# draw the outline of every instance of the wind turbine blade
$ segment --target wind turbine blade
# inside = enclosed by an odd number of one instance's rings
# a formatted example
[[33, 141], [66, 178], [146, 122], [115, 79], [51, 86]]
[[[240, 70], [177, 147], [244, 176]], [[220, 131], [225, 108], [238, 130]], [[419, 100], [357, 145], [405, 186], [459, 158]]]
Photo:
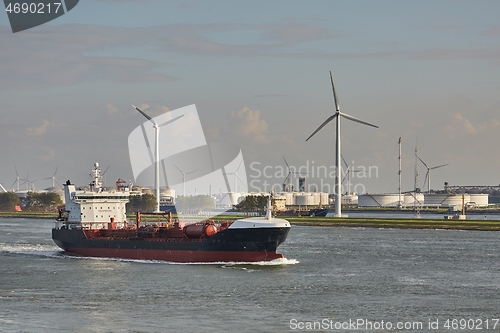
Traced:
[[58, 166], [57, 166], [53, 176], [55, 177], [55, 175], [56, 175], [58, 170]]
[[348, 171], [345, 176], [343, 178], [341, 182], [341, 184], [343, 184], [348, 175]]
[[347, 169], [348, 167], [349, 169], [348, 165], [345, 160], [342, 154], [341, 157]]
[[181, 173], [182, 174], [184, 175], [183, 171], [174, 164], [173, 164], [175, 168], [177, 168]]
[[430, 169], [428, 169], [426, 173], [426, 174], [422, 188], [425, 188], [425, 184], [426, 184], [428, 178], [429, 172]]
[[282, 156], [288, 169], [290, 169], [290, 168], [284, 156]]
[[284, 180], [283, 182], [285, 185], [287, 181], [290, 176], [290, 173], [288, 173], [288, 174]]
[[429, 168], [425, 162], [417, 155], [417, 157], [423, 164], [428, 170]]
[[361, 120], [352, 116], [348, 115], [344, 113], [339, 113], [339, 115], [340, 115], [347, 119], [363, 124], [373, 127], [378, 128], [378, 126], [372, 124]]
[[19, 177], [17, 169], [17, 168], [15, 165], [16, 176]]
[[169, 124], [175, 121], [184, 116], [185, 115], [181, 115], [179, 116], [159, 125], [159, 127], [161, 127]]
[[336, 92], [333, 78], [332, 73], [330, 70], [330, 75], [331, 79], [333, 94], [334, 102], [336, 109], [337, 113], [338, 112], [340, 111], [340, 107], [337, 96], [336, 97]]
[[435, 169], [449, 165], [450, 164], [443, 164], [445, 165], [441, 165], [429, 168], [432, 169], [430, 170]]
[[141, 110], [132, 104], [133, 109], [134, 108], [150, 121], [154, 124], [152, 125], [157, 125], [155, 121], [149, 116]]
[[241, 160], [240, 163], [237, 168], [235, 172], [236, 173], [237, 173], [241, 166], [243, 162], [243, 160]]
[[197, 169], [192, 171], [191, 171], [185, 174], [186, 175], [192, 174], [193, 173], [199, 170]]
[[167, 181], [167, 176], [164, 160], [162, 159], [161, 161], [163, 173], [165, 185], [166, 188], [168, 186]]
[[322, 124], [305, 140], [307, 141], [319, 131], [326, 125], [330, 122], [337, 117], [338, 113], [335, 114], [331, 116]]
[[237, 178], [240, 182], [241, 184], [245, 185], [241, 179], [238, 175], [239, 174], [235, 174]]

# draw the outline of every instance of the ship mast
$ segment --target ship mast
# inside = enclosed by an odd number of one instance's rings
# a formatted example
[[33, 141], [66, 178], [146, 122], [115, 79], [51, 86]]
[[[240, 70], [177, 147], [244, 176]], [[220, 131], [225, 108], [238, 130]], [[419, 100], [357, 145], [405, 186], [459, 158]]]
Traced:
[[101, 169], [98, 162], [94, 162], [94, 167], [92, 170], [90, 174], [90, 176], [92, 180], [89, 185], [91, 190], [92, 191], [96, 190], [98, 192], [102, 191], [103, 184], [102, 179]]

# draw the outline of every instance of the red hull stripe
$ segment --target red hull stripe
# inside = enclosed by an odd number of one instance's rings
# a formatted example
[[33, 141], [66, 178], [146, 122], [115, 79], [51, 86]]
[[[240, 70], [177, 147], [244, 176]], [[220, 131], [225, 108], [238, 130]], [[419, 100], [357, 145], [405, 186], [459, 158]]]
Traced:
[[224, 251], [199, 251], [159, 250], [129, 249], [117, 249], [95, 248], [66, 248], [67, 252], [89, 257], [102, 257], [128, 259], [147, 260], [157, 260], [186, 263], [197, 262], [250, 262], [269, 261], [283, 257], [283, 255], [272, 252], [260, 252]]

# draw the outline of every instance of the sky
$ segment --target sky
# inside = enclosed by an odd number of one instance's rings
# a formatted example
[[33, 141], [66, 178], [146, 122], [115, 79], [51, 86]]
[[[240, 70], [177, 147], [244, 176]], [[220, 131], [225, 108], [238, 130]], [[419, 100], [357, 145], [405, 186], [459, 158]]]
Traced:
[[[290, 166], [307, 174], [307, 182], [324, 190], [333, 189], [332, 169], [335, 162], [335, 127], [333, 121], [307, 142], [306, 138], [335, 111], [329, 73], [333, 75], [342, 112], [380, 126], [376, 129], [342, 119], [342, 154], [352, 169], [371, 172], [351, 172], [352, 190], [362, 193], [395, 193], [398, 188], [398, 138], [402, 136], [402, 191], [414, 189], [415, 146], [428, 167], [449, 164], [431, 171], [431, 189], [442, 189], [444, 181], [454, 185], [500, 185], [500, 30], [498, 1], [292, 1], [225, 1], [85, 0], [64, 15], [46, 24], [13, 34], [6, 13], [0, 15], [0, 184], [11, 190], [17, 174], [32, 181], [37, 189], [49, 187], [55, 171], [59, 184], [69, 179], [78, 185], [88, 184], [90, 169], [96, 160], [106, 169], [106, 184], [111, 185], [119, 178], [143, 185], [153, 185], [152, 175], [148, 172], [134, 180], [128, 148], [128, 135], [145, 120], [130, 104], [135, 104], [153, 117], [195, 103], [207, 141], [225, 141], [241, 147], [250, 191], [270, 191], [273, 184], [281, 184], [286, 176], [284, 156]], [[419, 161], [420, 188], [425, 178], [426, 168]]]

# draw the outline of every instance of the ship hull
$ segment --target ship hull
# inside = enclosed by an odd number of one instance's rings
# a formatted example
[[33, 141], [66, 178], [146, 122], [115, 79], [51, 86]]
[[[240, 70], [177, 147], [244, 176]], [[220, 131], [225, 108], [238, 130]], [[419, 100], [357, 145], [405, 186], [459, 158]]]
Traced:
[[88, 239], [81, 229], [62, 229], [52, 229], [52, 238], [57, 245], [67, 252], [83, 256], [96, 257], [103, 257], [144, 260], [159, 260], [175, 262], [248, 262], [269, 261], [284, 257], [276, 252], [278, 246], [285, 241], [290, 228], [265, 228], [226, 230], [222, 231], [211, 237], [203, 239], [171, 239], [141, 238], [137, 237], [129, 239], [97, 238]]

